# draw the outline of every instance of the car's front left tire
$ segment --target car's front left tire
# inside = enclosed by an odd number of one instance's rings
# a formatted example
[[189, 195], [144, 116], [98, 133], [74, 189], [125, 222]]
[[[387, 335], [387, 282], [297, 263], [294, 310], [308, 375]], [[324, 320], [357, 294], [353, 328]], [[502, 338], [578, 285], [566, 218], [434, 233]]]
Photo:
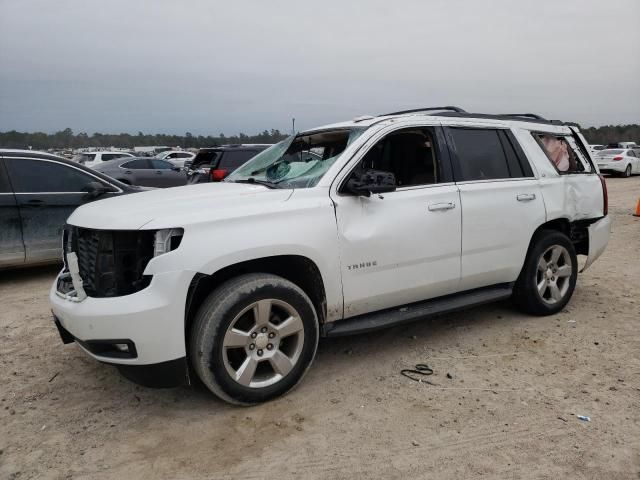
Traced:
[[228, 281], [216, 289], [206, 298], [196, 314], [190, 336], [190, 356], [193, 367], [201, 381], [217, 396], [228, 402], [241, 405], [250, 405], [266, 401], [285, 394], [299, 383], [315, 357], [319, 336], [319, 326], [316, 312], [312, 302], [302, 289], [284, 278], [269, 274], [245, 274]]

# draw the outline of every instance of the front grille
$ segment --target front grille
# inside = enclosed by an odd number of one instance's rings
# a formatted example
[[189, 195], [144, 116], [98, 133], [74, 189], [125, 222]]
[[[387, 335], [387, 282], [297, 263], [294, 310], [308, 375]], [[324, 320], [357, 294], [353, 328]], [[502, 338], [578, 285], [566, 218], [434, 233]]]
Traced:
[[149, 285], [150, 276], [143, 276], [144, 269], [154, 254], [154, 237], [155, 231], [119, 231], [97, 230], [68, 226], [63, 238], [65, 255], [72, 251], [76, 253], [81, 277], [86, 294], [91, 297], [103, 298], [127, 295], [139, 291]]

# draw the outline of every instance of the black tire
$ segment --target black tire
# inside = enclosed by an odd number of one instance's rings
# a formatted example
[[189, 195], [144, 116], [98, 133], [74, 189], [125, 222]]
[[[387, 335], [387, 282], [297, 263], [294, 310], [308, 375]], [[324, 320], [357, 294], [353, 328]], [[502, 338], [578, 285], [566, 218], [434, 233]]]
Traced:
[[[521, 273], [515, 284], [512, 298], [516, 306], [525, 313], [541, 316], [555, 314], [566, 306], [572, 295], [576, 285], [578, 269], [577, 258], [574, 246], [568, 237], [561, 232], [550, 230], [542, 230], [534, 236]], [[557, 250], [566, 249], [567, 255], [561, 255], [570, 259], [571, 274], [562, 280], [562, 287], [557, 290], [563, 293], [558, 300], [551, 298], [549, 287], [541, 294], [538, 287], [538, 281], [550, 271], [549, 275], [555, 275], [551, 269], [539, 269], [539, 264], [542, 256], [556, 246], [562, 247]], [[551, 278], [555, 281], [560, 282], [560, 276]], [[548, 294], [549, 298], [545, 298], [544, 294]], [[555, 267], [558, 272], [557, 261]], [[564, 267], [564, 263], [559, 266]], [[546, 273], [541, 274], [542, 270]]]
[[[319, 326], [316, 312], [311, 301], [304, 291], [290, 281], [276, 275], [256, 273], [243, 275], [230, 280], [213, 291], [205, 300], [198, 310], [190, 334], [190, 359], [197, 375], [207, 388], [220, 398], [228, 402], [239, 405], [251, 405], [264, 402], [287, 393], [300, 382], [315, 357], [319, 336]], [[243, 311], [258, 301], [272, 300], [293, 308], [297, 314], [297, 322], [301, 321], [303, 335], [295, 334], [296, 361], [290, 371], [278, 380], [274, 380], [279, 375], [270, 360], [259, 359], [259, 364], [266, 363], [262, 370], [269, 369], [273, 370], [274, 383], [267, 386], [247, 386], [240, 383], [229, 372], [231, 355], [246, 355], [245, 361], [258, 352], [255, 347], [261, 339], [253, 340], [254, 351], [248, 352], [248, 347], [232, 347], [236, 350], [230, 353], [223, 345], [225, 337], [234, 321], [234, 331], [239, 322], [250, 322], [253, 318], [254, 310]], [[273, 326], [272, 321], [278, 321], [278, 305], [273, 303], [268, 325]], [[281, 343], [276, 344], [272, 351], [263, 350], [265, 356], [282, 349], [286, 339], [282, 339]], [[259, 333], [263, 337], [267, 334]]]
[[625, 178], [629, 178], [631, 175], [631, 166], [629, 163], [626, 168], [623, 174], [621, 175]]

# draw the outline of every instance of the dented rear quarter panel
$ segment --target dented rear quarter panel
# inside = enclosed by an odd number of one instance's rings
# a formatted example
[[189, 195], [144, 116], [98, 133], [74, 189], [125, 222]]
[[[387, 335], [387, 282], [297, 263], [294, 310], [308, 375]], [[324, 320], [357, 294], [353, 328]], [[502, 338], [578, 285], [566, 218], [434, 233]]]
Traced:
[[[555, 168], [530, 133], [540, 129], [513, 128], [514, 134], [522, 146], [534, 169], [534, 173], [538, 178], [545, 205], [547, 221], [564, 217], [570, 221], [603, 217], [603, 192], [597, 169], [590, 173], [560, 174]], [[566, 126], [545, 126], [545, 131], [554, 134], [571, 135], [571, 130]]]

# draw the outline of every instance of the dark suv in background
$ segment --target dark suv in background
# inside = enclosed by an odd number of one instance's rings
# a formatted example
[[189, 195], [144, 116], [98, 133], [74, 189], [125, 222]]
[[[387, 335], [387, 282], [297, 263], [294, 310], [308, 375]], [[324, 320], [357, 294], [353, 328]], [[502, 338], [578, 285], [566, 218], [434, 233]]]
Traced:
[[260, 152], [272, 145], [267, 144], [234, 144], [200, 149], [190, 165], [186, 165], [188, 169], [188, 184], [198, 183], [217, 182], [221, 181], [228, 175], [245, 163]]

